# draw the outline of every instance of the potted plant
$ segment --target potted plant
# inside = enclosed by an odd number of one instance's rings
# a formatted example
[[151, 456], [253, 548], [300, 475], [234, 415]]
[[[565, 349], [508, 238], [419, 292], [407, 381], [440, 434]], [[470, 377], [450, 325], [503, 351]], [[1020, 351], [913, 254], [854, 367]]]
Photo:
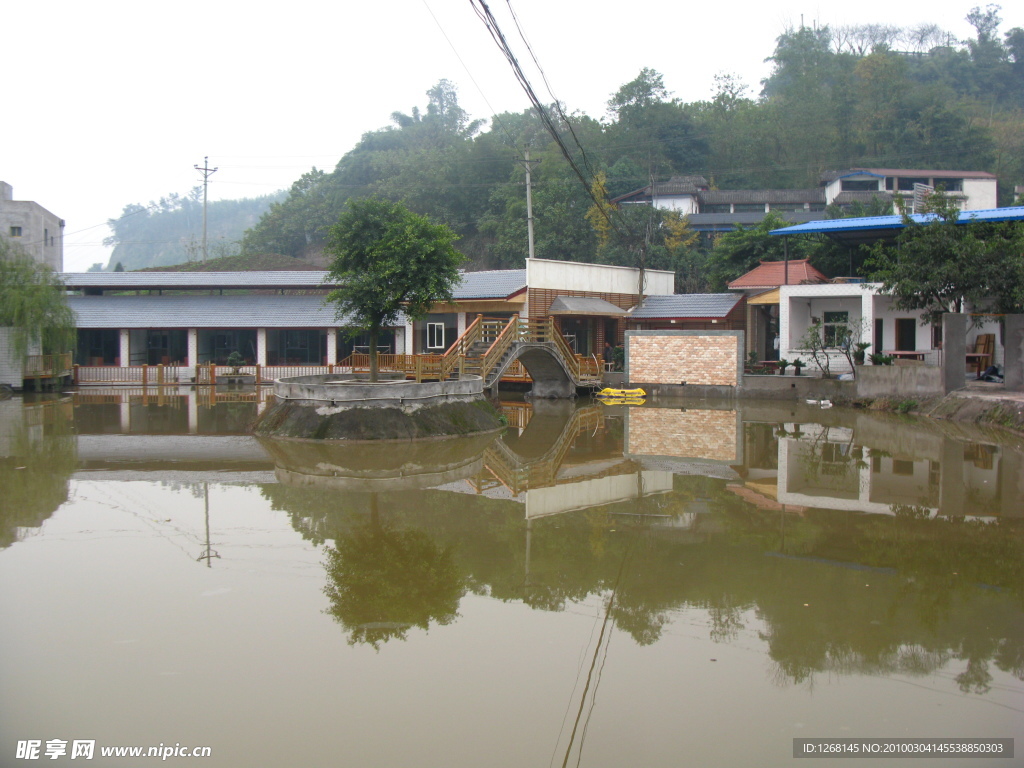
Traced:
[[239, 352], [236, 350], [230, 353], [225, 362], [226, 365], [232, 368], [232, 375], [238, 375], [240, 371], [240, 367], [245, 364], [245, 360]]
[[853, 362], [857, 365], [863, 365], [865, 361], [866, 349], [871, 346], [871, 343], [863, 342], [856, 342], [853, 352]]
[[870, 362], [874, 365], [892, 365], [893, 357], [877, 352], [871, 354], [869, 357]]
[[779, 371], [779, 375], [785, 375], [786, 368], [791, 365], [791, 362], [784, 358], [780, 358], [777, 362]]
[[747, 360], [744, 371], [746, 373], [754, 373], [758, 372], [759, 364], [759, 359], [756, 351], [750, 351], [747, 355]]
[[240, 369], [245, 363], [244, 357], [236, 350], [231, 353], [225, 361], [225, 364], [231, 368], [232, 373], [220, 379], [225, 383], [230, 384], [251, 384], [255, 383], [256, 378], [254, 374], [244, 374], [240, 373]]
[[802, 360], [798, 358], [798, 359], [794, 360], [792, 364], [794, 369], [794, 374], [800, 377], [802, 368], [805, 364]]

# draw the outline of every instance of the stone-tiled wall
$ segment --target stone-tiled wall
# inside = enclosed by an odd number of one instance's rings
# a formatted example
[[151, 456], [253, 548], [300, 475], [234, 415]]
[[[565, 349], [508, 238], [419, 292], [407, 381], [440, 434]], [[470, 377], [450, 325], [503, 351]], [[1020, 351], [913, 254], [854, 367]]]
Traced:
[[627, 333], [627, 361], [629, 382], [652, 383], [721, 386], [736, 386], [740, 385], [743, 341], [743, 331], [632, 331]]
[[668, 456], [683, 458], [695, 458], [730, 463], [738, 462], [738, 420], [736, 411], [726, 410], [681, 410], [654, 408], [630, 408], [628, 420], [628, 454], [635, 455]]

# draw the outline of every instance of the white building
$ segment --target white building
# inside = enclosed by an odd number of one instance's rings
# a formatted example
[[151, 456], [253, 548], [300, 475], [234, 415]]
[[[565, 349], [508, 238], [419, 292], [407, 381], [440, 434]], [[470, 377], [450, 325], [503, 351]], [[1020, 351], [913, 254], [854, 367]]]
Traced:
[[[852, 342], [870, 343], [867, 354], [880, 353], [931, 365], [939, 365], [942, 346], [940, 327], [921, 323], [921, 312], [897, 309], [893, 297], [881, 293], [881, 283], [846, 282], [821, 284], [785, 285], [780, 287], [780, 357], [790, 360], [801, 359], [811, 373], [815, 372], [812, 359], [805, 348], [804, 340], [812, 326], [820, 321], [824, 342], [830, 335], [834, 338], [838, 329], [852, 329]], [[967, 349], [972, 351], [981, 335], [993, 334], [996, 341], [989, 364], [1003, 365], [1003, 348], [1000, 342], [998, 317], [993, 317], [968, 330]], [[849, 372], [849, 364], [843, 351], [837, 345], [828, 351], [830, 373]]]
[[821, 179], [827, 203], [845, 204], [854, 200], [875, 196], [889, 198], [900, 196], [906, 201], [908, 212], [916, 212], [923, 195], [932, 191], [940, 191], [955, 201], [960, 210], [981, 210], [997, 208], [997, 177], [990, 173], [978, 171], [926, 170], [871, 168], [859, 168], [840, 171], [825, 172]]
[[0, 236], [18, 245], [35, 260], [48, 266], [56, 272], [63, 272], [63, 233], [65, 222], [36, 202], [14, 200], [12, 186], [0, 180]]

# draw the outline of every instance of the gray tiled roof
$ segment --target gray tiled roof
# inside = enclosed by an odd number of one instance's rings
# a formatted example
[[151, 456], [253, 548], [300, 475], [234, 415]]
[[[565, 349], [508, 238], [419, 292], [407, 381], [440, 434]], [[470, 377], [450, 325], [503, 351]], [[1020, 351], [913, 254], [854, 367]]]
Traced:
[[625, 315], [625, 310], [605, 300], [595, 297], [581, 297], [559, 296], [552, 301], [547, 314], [556, 315], [577, 315], [615, 317]]
[[[708, 189], [708, 180], [702, 176], [675, 176], [666, 181], [658, 181], [653, 184], [653, 195], [658, 196], [689, 195], [697, 194], [700, 190]], [[632, 198], [649, 198], [652, 194], [652, 185], [647, 185], [614, 198], [611, 202], [615, 203]]]
[[344, 326], [346, 322], [335, 318], [334, 308], [323, 304], [323, 296], [291, 295], [271, 295], [254, 297], [249, 295], [176, 295], [148, 296], [70, 296], [67, 301], [76, 314], [79, 328], [277, 328], [326, 328]]
[[147, 271], [143, 272], [119, 272], [63, 273], [61, 277], [68, 288], [94, 288], [114, 291], [121, 290], [145, 290], [230, 289], [308, 289], [321, 287], [326, 271], [247, 271], [225, 272], [170, 272]]
[[769, 203], [825, 203], [825, 195], [823, 187], [810, 189], [780, 189], [758, 190], [711, 190], [701, 192], [699, 196], [701, 201], [708, 204], [723, 203], [750, 203], [754, 204]]
[[456, 300], [504, 298], [526, 288], [526, 269], [518, 270], [494, 270], [463, 273], [463, 283], [452, 292]]
[[[68, 289], [99, 289], [111, 291], [144, 290], [271, 289], [292, 289], [305, 290], [328, 287], [324, 285], [325, 271], [254, 271], [232, 272], [151, 272], [62, 273], [61, 277]], [[526, 287], [526, 270], [495, 270], [463, 273], [463, 281], [454, 291], [455, 299], [474, 299], [505, 298]]]
[[646, 297], [641, 305], [630, 312], [630, 317], [634, 319], [657, 318], [724, 318], [743, 297], [733, 293], [716, 293], [714, 294], [689, 294]]

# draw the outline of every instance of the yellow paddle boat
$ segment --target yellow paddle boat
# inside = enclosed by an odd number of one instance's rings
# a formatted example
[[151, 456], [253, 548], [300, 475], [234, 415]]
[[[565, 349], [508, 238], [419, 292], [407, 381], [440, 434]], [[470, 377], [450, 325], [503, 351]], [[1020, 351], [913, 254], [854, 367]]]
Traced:
[[645, 398], [641, 397], [616, 397], [614, 398], [608, 397], [599, 398], [599, 402], [607, 406], [621, 405], [638, 406], [645, 404]]
[[593, 395], [598, 398], [642, 398], [646, 396], [646, 392], [642, 388], [624, 389], [605, 388]]

